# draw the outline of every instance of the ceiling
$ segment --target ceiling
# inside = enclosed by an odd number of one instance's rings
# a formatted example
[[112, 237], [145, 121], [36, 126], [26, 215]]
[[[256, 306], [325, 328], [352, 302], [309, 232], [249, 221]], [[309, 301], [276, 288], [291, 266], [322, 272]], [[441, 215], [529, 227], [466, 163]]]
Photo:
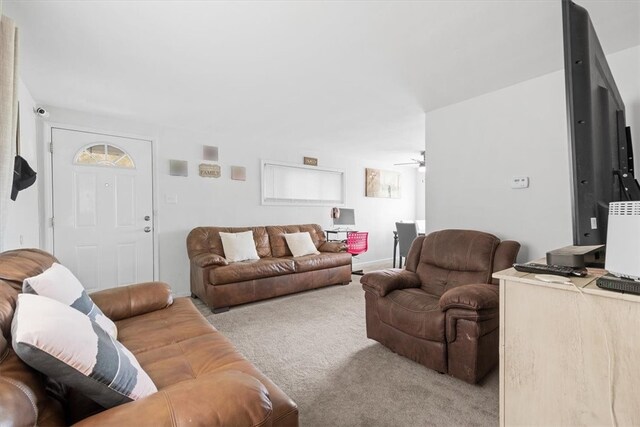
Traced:
[[[3, 13], [15, 19], [20, 29], [22, 77], [34, 98], [41, 104], [115, 116], [160, 125], [186, 127], [211, 133], [236, 143], [299, 144], [301, 148], [318, 146], [416, 152], [424, 148], [424, 113], [563, 68], [560, 0], [399, 1], [270, 2], [142, 1], [5, 1]], [[605, 52], [610, 53], [640, 44], [640, 1], [577, 1], [589, 10]]]

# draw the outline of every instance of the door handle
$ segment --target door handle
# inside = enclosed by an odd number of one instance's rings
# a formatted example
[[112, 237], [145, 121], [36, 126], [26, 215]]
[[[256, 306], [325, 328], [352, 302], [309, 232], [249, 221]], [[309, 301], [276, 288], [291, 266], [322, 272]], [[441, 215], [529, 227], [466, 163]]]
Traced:
[[151, 232], [151, 227], [148, 226], [144, 228], [144, 232], [148, 233]]
[[150, 221], [151, 217], [147, 215], [147, 216], [144, 217], [145, 222], [146, 221]]

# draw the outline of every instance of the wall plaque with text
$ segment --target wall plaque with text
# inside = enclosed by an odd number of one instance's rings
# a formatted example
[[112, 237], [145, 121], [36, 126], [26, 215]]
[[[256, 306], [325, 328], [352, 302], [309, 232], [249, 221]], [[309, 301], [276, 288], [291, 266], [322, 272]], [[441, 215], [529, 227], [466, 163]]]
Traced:
[[219, 165], [211, 164], [204, 164], [204, 163], [199, 165], [199, 174], [201, 177], [205, 177], [218, 178], [221, 176], [221, 169]]

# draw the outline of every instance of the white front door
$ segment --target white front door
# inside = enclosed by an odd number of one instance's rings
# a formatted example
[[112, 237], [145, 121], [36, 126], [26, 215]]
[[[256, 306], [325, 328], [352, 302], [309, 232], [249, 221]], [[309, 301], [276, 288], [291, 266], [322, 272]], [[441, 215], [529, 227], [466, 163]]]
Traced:
[[53, 251], [59, 261], [73, 271], [88, 291], [153, 280], [153, 267], [152, 166], [152, 149], [150, 141], [52, 127], [53, 211]]

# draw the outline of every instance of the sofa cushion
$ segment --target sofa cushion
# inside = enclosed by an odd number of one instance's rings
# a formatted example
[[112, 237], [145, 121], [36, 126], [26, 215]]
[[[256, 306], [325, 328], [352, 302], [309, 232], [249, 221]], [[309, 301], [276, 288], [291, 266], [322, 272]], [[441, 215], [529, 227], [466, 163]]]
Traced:
[[199, 254], [204, 253], [213, 253], [224, 257], [224, 253], [220, 232], [233, 233], [252, 231], [257, 252], [259, 257], [271, 257], [271, 251], [269, 237], [266, 231], [265, 227], [197, 227], [192, 230], [187, 237], [187, 251], [190, 259]]
[[252, 231], [245, 231], [247, 232], [231, 233], [219, 232], [226, 260], [230, 262], [235, 262], [249, 260], [257, 260], [259, 257], [256, 250]]
[[290, 233], [284, 235], [288, 247], [290, 251], [294, 257], [299, 257], [307, 255], [318, 254], [320, 253], [317, 248], [314, 244], [308, 232], [304, 232], [302, 233]]
[[381, 321], [414, 337], [440, 342], [445, 342], [445, 315], [439, 307], [439, 298], [416, 288], [391, 291], [385, 298], [377, 298], [377, 310]]
[[22, 293], [18, 298], [17, 306], [12, 324], [13, 347], [17, 355], [26, 363], [50, 377], [80, 391], [101, 405], [108, 408], [153, 394], [157, 389], [131, 352], [88, 317], [67, 305], [46, 297]]
[[23, 293], [39, 295], [53, 299], [73, 308], [88, 316], [114, 338], [117, 338], [117, 327], [100, 309], [87, 294], [83, 286], [70, 270], [58, 263], [53, 263], [52, 266], [37, 276], [30, 277], [25, 279], [23, 285]]
[[471, 283], [490, 283], [495, 251], [500, 242], [498, 238], [488, 233], [468, 230], [443, 230], [427, 235], [422, 242], [422, 248], [420, 252], [420, 258], [416, 268], [416, 272], [420, 278], [425, 291], [439, 297], [446, 291], [459, 285]]
[[217, 285], [252, 280], [279, 275], [288, 274], [295, 272], [294, 261], [290, 259], [270, 258], [263, 258], [259, 260], [237, 262], [227, 266], [221, 266], [210, 270], [209, 275], [209, 280], [212, 285]]
[[297, 410], [294, 402], [277, 386], [266, 377], [239, 353], [230, 341], [220, 334], [198, 311], [189, 297], [176, 299], [169, 308], [122, 320], [117, 322], [122, 343], [129, 348], [152, 379], [160, 391], [182, 382], [226, 371], [240, 371], [257, 378], [267, 389], [273, 408], [273, 423]]
[[320, 247], [326, 240], [323, 230], [318, 224], [305, 224], [303, 225], [268, 226], [266, 228], [271, 246], [271, 250], [272, 256], [278, 258], [292, 255], [285, 238], [285, 234], [305, 232], [309, 232], [311, 238], [316, 248]]
[[345, 265], [350, 265], [352, 256], [348, 253], [345, 252], [341, 253], [321, 253], [318, 255], [309, 255], [292, 258], [295, 265], [295, 271], [298, 273], [310, 271], [320, 270], [337, 267]]

